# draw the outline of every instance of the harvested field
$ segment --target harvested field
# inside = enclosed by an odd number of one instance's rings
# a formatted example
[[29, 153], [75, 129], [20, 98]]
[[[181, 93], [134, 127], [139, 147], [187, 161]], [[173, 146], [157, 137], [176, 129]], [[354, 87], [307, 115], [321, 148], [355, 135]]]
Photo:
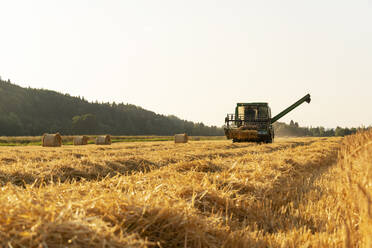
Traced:
[[67, 146], [60, 148], [49, 148], [33, 146], [0, 147], [0, 246], [8, 247], [235, 247], [371, 247], [369, 238], [372, 217], [371, 190], [372, 132], [344, 138], [305, 138], [277, 139], [274, 144], [232, 143], [226, 140], [204, 141], [191, 141], [186, 144], [176, 144], [172, 141], [156, 142], [115, 143], [110, 146]]

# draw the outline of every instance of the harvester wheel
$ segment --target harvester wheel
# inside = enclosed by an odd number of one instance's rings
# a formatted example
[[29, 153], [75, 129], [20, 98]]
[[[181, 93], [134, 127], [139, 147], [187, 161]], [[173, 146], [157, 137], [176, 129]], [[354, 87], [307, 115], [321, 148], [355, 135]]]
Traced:
[[273, 138], [271, 136], [265, 140], [265, 143], [273, 143]]

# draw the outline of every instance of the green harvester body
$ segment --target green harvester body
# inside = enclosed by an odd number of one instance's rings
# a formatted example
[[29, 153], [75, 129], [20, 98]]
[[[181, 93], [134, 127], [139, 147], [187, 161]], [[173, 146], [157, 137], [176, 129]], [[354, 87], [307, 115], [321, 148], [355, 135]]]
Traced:
[[304, 102], [310, 103], [311, 99], [309, 93], [271, 119], [271, 110], [267, 102], [237, 103], [235, 110], [235, 114], [226, 114], [224, 130], [226, 137], [233, 140], [233, 142], [262, 142], [271, 143], [274, 139], [274, 130], [272, 124], [274, 123]]

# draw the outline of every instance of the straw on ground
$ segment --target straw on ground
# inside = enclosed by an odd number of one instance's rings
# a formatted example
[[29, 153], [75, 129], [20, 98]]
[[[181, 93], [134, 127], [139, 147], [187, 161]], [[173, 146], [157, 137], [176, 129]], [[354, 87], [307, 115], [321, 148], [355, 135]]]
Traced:
[[173, 141], [117, 144], [110, 146], [66, 146], [61, 148], [25, 147], [0, 147], [0, 245], [16, 247], [26, 246], [39, 247], [226, 247], [369, 247], [371, 230], [371, 148], [372, 132], [353, 136], [344, 140], [340, 138], [313, 138], [279, 139], [273, 144], [258, 145], [250, 143], [232, 143], [228, 141], [193, 141], [177, 146]]

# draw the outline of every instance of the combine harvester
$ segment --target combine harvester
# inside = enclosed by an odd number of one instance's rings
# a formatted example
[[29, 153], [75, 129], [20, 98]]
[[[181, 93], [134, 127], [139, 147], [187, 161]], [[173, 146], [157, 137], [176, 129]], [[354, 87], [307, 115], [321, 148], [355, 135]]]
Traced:
[[309, 94], [308, 94], [272, 118], [271, 117], [271, 110], [267, 103], [263, 103], [259, 102], [255, 103], [237, 103], [235, 110], [235, 114], [226, 114], [224, 131], [227, 139], [231, 139], [235, 142], [259, 142], [272, 143], [274, 139], [274, 130], [272, 124], [300, 105], [305, 102], [310, 103], [311, 99]]

